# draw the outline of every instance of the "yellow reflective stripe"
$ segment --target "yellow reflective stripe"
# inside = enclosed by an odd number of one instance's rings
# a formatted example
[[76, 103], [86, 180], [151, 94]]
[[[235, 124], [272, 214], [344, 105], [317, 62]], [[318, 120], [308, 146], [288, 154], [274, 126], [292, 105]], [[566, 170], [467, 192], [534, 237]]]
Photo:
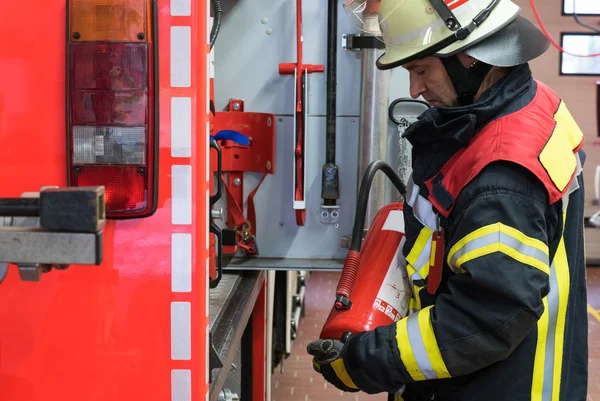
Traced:
[[431, 266], [435, 264], [436, 249], [437, 249], [438, 242], [432, 240], [431, 249], [430, 251], [429, 264]]
[[437, 378], [449, 378], [450, 375], [444, 362], [433, 329], [431, 321], [431, 307], [427, 307], [427, 308], [418, 313], [418, 318], [419, 326], [424, 345], [432, 367], [436, 374]]
[[[538, 326], [538, 343], [536, 349], [534, 365], [534, 374], [532, 390], [532, 400], [549, 401], [558, 401], [560, 397], [560, 389], [563, 359], [564, 333], [570, 286], [570, 274], [567, 255], [563, 236], [559, 244], [551, 266], [550, 283], [550, 290], [548, 296], [544, 298], [544, 312]], [[566, 220], [566, 213], [563, 213], [563, 228]]]
[[477, 229], [460, 240], [450, 249], [447, 259], [448, 265], [454, 269], [462, 269], [462, 264], [480, 257], [496, 252], [500, 252], [522, 263], [530, 265], [543, 271], [549, 275], [548, 258], [548, 247], [542, 241], [529, 237], [517, 230], [501, 223], [495, 223]]
[[421, 309], [422, 305], [421, 300], [419, 295], [420, 291], [425, 287], [423, 286], [413, 285], [413, 296], [411, 299], [409, 306], [409, 310], [412, 310], [417, 311]]
[[433, 329], [431, 322], [431, 314], [432, 305], [403, 319], [396, 323], [396, 340], [402, 362], [413, 380], [417, 381], [446, 378], [451, 377], [442, 358]]
[[554, 261], [556, 272], [556, 281], [558, 285], [558, 313], [556, 321], [556, 332], [554, 354], [554, 365], [552, 387], [552, 401], [559, 401], [561, 379], [563, 360], [563, 356], [565, 329], [566, 318], [570, 286], [570, 274], [567, 256], [563, 237], [559, 245]]
[[335, 372], [338, 378], [342, 381], [344, 385], [351, 388], [358, 389], [358, 388], [354, 383], [350, 377], [346, 369], [343, 360], [341, 358], [330, 363]]
[[421, 381], [426, 379], [420, 370], [415, 359], [408, 336], [407, 324], [409, 319], [418, 314], [419, 312], [416, 313], [398, 321], [396, 324], [396, 341], [402, 362], [412, 379], [416, 381]]
[[415, 281], [423, 280], [428, 275], [429, 269], [429, 256], [431, 240], [433, 231], [426, 227], [423, 227], [413, 245], [406, 258], [407, 265], [406, 266], [412, 289], [412, 297], [410, 301], [409, 309], [413, 310], [417, 310], [421, 308], [421, 302], [419, 292], [423, 287], [414, 284]]
[[[426, 247], [431, 236], [433, 231], [426, 227], [423, 227], [420, 232], [412, 248], [406, 258], [407, 262], [412, 265], [417, 265], [417, 261], [420, 257], [422, 252]], [[420, 266], [416, 267], [420, 269]]]
[[544, 372], [544, 365], [546, 342], [548, 327], [548, 305], [547, 298], [543, 298], [544, 311], [537, 324], [538, 335], [538, 339], [536, 347], [533, 372], [533, 376], [531, 401], [542, 401], [542, 395]]
[[562, 192], [569, 183], [577, 166], [577, 162], [573, 152], [584, 138], [583, 134], [563, 101], [561, 99], [559, 107], [554, 116], [556, 123], [553, 133], [540, 153], [539, 160], [558, 189]]
[[402, 398], [402, 393], [398, 392], [394, 394], [394, 401], [404, 401], [403, 396]]

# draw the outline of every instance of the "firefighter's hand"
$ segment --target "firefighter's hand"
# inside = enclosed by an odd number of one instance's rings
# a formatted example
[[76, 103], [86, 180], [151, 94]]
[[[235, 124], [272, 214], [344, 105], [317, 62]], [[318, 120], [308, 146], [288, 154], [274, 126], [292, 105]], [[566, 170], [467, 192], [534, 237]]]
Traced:
[[307, 351], [310, 355], [313, 355], [313, 367], [318, 373], [322, 374], [325, 379], [339, 389], [348, 392], [356, 392], [360, 391], [350, 377], [345, 367], [343, 357], [344, 345], [341, 341], [325, 339], [327, 340], [316, 340], [308, 344]]

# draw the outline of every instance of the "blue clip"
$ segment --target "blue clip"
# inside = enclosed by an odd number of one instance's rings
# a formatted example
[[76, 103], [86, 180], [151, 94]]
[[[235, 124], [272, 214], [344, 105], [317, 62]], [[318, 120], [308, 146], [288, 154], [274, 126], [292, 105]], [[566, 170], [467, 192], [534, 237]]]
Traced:
[[250, 142], [248, 138], [242, 134], [236, 131], [230, 130], [222, 130], [210, 137], [216, 140], [229, 140], [234, 142], [237, 144], [245, 146], [249, 146]]

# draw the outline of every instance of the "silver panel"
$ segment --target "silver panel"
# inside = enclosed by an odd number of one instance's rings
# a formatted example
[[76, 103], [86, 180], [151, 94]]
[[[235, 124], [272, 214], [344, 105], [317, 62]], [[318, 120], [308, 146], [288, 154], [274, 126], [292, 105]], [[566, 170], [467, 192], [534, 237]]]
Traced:
[[[387, 130], [388, 113], [387, 109], [389, 88], [389, 71], [381, 71], [376, 68], [375, 62], [383, 52], [376, 49], [361, 49], [362, 63], [361, 96], [361, 114], [359, 134], [359, 143], [357, 181], [359, 185], [369, 164], [374, 161], [386, 158], [387, 146], [386, 136]], [[369, 197], [365, 221], [366, 227], [370, 225], [378, 211], [385, 205], [387, 179], [382, 172], [377, 172], [372, 182]]]
[[[295, 0], [259, 0], [247, 1], [223, 0], [224, 15], [218, 39], [213, 50], [215, 58], [215, 103], [217, 110], [223, 110], [231, 98], [244, 99], [246, 112], [273, 112], [277, 117], [275, 175], [266, 178], [255, 197], [257, 224], [257, 243], [261, 257], [274, 258], [294, 258], [293, 266], [304, 261], [310, 265], [315, 258], [325, 261], [343, 259], [348, 251], [340, 246], [342, 237], [350, 235], [354, 219], [357, 185], [358, 134], [360, 101], [361, 61], [360, 52], [342, 50], [342, 34], [358, 33], [347, 17], [340, 1], [338, 10], [337, 111], [337, 162], [340, 174], [339, 224], [325, 224], [320, 222], [321, 200], [321, 169], [325, 160], [326, 102], [326, 72], [310, 74], [308, 86], [308, 126], [306, 151], [307, 217], [305, 226], [297, 227], [292, 200], [292, 186], [294, 86], [293, 76], [281, 76], [278, 71], [279, 63], [296, 62], [296, 47]], [[323, 1], [305, 0], [303, 4], [303, 62], [314, 64], [326, 64], [326, 37], [327, 15]], [[390, 72], [389, 104], [395, 98], [408, 96], [408, 73], [401, 68]], [[244, 191], [246, 198], [260, 180], [261, 174], [245, 173]], [[397, 141], [397, 127], [389, 122], [386, 140], [388, 145]], [[398, 154], [397, 146], [387, 146], [389, 155]], [[226, 204], [222, 201], [217, 206], [227, 212]], [[316, 267], [331, 266], [329, 261]], [[387, 190], [386, 199], [394, 199]]]
[[[307, 214], [305, 226], [297, 226], [293, 206], [292, 191], [293, 187], [291, 158], [294, 138], [290, 135], [293, 122], [293, 117], [277, 117], [276, 135], [277, 149], [275, 166], [276, 174], [269, 176], [265, 179], [255, 197], [257, 228], [257, 244], [261, 256], [272, 257], [311, 258], [344, 258], [347, 251], [340, 247], [342, 237], [350, 234], [352, 230], [357, 191], [356, 178], [357, 140], [358, 120], [354, 118], [337, 118], [339, 130], [337, 150], [340, 155], [337, 162], [340, 170], [340, 222], [336, 225], [321, 223], [320, 217], [321, 191], [321, 169], [325, 155], [325, 132], [316, 127], [325, 124], [325, 117], [313, 117], [308, 119], [306, 168], [307, 196]], [[246, 173], [244, 184], [244, 193], [246, 198], [261, 178], [260, 174]], [[226, 210], [227, 206], [223, 199], [216, 204]]]

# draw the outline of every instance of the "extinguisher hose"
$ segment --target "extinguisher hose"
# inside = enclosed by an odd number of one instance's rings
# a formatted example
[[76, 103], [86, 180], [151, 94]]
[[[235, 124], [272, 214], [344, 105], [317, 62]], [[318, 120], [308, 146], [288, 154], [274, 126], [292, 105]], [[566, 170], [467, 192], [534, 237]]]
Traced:
[[370, 163], [364, 173], [359, 192], [351, 243], [348, 254], [345, 261], [342, 273], [337, 286], [335, 305], [335, 309], [349, 309], [352, 304], [350, 300], [350, 296], [355, 283], [360, 265], [360, 251], [362, 243], [362, 236], [365, 224], [365, 220], [371, 186], [375, 175], [380, 170], [385, 173], [392, 182], [401, 195], [405, 198], [406, 194], [406, 187], [399, 176], [390, 165], [383, 161], [378, 160]]
[[358, 196], [355, 218], [352, 235], [352, 241], [349, 249], [352, 251], [360, 252], [364, 227], [370, 191], [375, 174], [380, 170], [390, 179], [393, 184], [404, 198], [406, 194], [406, 187], [399, 176], [387, 162], [377, 160], [370, 163], [366, 169], [362, 180]]

